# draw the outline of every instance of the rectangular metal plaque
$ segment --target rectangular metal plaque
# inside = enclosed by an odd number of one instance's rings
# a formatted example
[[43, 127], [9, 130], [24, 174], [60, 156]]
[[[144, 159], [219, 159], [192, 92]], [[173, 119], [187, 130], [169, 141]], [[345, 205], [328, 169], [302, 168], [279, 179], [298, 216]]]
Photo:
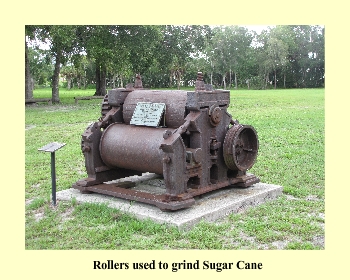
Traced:
[[156, 127], [159, 126], [160, 121], [163, 113], [165, 109], [165, 103], [160, 103], [142, 102], [138, 102], [133, 114], [130, 124], [136, 125], [140, 125]]
[[50, 143], [46, 145], [41, 148], [38, 149], [38, 151], [50, 152], [54, 152], [59, 149], [66, 145], [65, 143], [51, 142], [53, 143]]

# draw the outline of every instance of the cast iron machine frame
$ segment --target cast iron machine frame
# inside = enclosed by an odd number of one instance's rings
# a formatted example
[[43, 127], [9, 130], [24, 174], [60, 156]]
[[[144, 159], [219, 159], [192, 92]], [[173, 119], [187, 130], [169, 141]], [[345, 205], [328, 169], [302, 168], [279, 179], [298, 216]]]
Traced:
[[[230, 103], [230, 90], [214, 90], [211, 85], [204, 85], [203, 76], [199, 71], [197, 78], [195, 91], [169, 90], [143, 90], [139, 75], [134, 86], [110, 90], [102, 102], [101, 118], [96, 122], [90, 125], [82, 135], [81, 147], [85, 158], [85, 164], [88, 177], [76, 182], [72, 187], [79, 190], [83, 193], [100, 193], [135, 201], [152, 204], [163, 210], [176, 210], [189, 207], [195, 204], [194, 197], [209, 192], [228, 186], [248, 187], [259, 182], [259, 178], [252, 174], [246, 173], [256, 161], [259, 145], [257, 133], [251, 125], [242, 125], [229, 114], [227, 110]], [[107, 182], [134, 175], [141, 175], [145, 172], [149, 172], [163, 175], [166, 190], [164, 194], [155, 194], [134, 189], [128, 184]], [[150, 108], [156, 107], [155, 112], [161, 112], [160, 117], [148, 117], [148, 121], [155, 122], [155, 126], [141, 120], [136, 125], [134, 120], [137, 108], [145, 104]], [[156, 109], [160, 107], [163, 111]]]

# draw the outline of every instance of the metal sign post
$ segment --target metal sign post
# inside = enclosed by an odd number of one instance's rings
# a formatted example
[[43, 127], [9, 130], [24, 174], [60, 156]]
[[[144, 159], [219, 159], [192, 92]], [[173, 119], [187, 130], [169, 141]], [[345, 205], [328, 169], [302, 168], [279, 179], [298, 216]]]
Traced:
[[38, 151], [49, 152], [51, 153], [51, 169], [52, 189], [52, 197], [53, 205], [56, 206], [56, 180], [55, 161], [55, 151], [61, 148], [67, 144], [64, 143], [52, 142], [38, 149]]

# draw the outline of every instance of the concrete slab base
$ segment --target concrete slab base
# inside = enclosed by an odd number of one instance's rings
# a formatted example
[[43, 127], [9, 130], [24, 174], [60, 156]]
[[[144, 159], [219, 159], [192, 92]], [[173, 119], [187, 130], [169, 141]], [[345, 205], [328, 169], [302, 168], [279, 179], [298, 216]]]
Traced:
[[[56, 196], [58, 200], [70, 200], [74, 197], [79, 204], [83, 202], [96, 203], [106, 203], [109, 207], [116, 208], [123, 212], [131, 214], [140, 219], [150, 219], [156, 222], [168, 224], [176, 227], [180, 229], [189, 229], [202, 220], [213, 221], [224, 217], [232, 213], [236, 213], [241, 211], [248, 207], [255, 206], [263, 203], [268, 200], [278, 197], [282, 192], [283, 187], [264, 183], [257, 183], [250, 187], [246, 188], [242, 188], [228, 187], [196, 197], [195, 196], [196, 204], [190, 208], [180, 210], [172, 212], [163, 212], [155, 206], [137, 202], [132, 202], [127, 200], [99, 194], [81, 194], [79, 190], [73, 189], [68, 189], [63, 191], [57, 192]], [[165, 191], [165, 187], [162, 178], [155, 174], [147, 173], [142, 176], [134, 176], [118, 180], [119, 181], [132, 181], [136, 182], [135, 189], [146, 191], [151, 191], [154, 193], [160, 193]]]

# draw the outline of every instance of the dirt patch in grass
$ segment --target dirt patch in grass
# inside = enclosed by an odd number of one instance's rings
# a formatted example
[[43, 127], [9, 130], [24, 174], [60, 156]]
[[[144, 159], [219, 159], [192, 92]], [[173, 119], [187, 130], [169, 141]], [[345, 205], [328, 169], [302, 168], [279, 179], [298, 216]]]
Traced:
[[276, 249], [281, 250], [282, 250], [287, 246], [288, 242], [289, 241], [274, 241], [276, 242], [272, 242], [272, 245], [276, 247]]
[[29, 130], [34, 128], [37, 126], [33, 125], [26, 125], [25, 128], [25, 130]]
[[325, 248], [325, 237], [322, 235], [318, 236], [315, 236], [312, 241], [312, 244], [315, 246], [319, 247], [323, 249]]
[[316, 197], [318, 196], [315, 195], [310, 195], [306, 197], [306, 200], [311, 201], [319, 201], [320, 199]]
[[288, 200], [299, 200], [299, 199], [291, 195], [287, 194], [286, 197]]
[[44, 218], [44, 208], [41, 208], [35, 211], [34, 212], [34, 217], [36, 222], [38, 222], [42, 219]]
[[242, 239], [251, 243], [255, 243], [256, 242], [256, 238], [251, 236], [249, 236], [242, 232], [241, 231], [239, 237]]
[[35, 199], [28, 199], [25, 201], [25, 205], [30, 205], [33, 201]]
[[73, 213], [74, 209], [75, 208], [71, 207], [69, 208], [64, 212], [61, 214], [62, 222], [64, 222], [68, 220], [72, 220], [74, 218], [70, 215]]

